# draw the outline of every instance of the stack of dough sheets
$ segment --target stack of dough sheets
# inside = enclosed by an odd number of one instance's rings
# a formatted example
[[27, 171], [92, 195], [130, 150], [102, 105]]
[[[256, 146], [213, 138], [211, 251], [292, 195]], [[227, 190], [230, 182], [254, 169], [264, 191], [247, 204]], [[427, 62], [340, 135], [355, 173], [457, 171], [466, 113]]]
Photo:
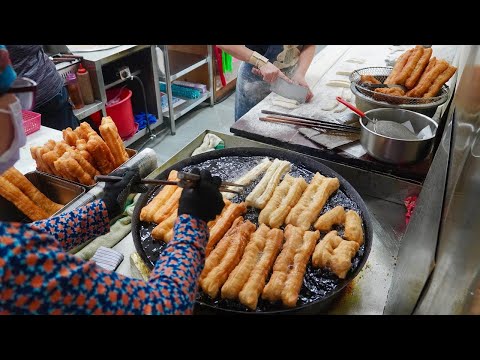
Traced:
[[233, 299], [239, 299], [241, 303], [253, 310], [257, 308], [258, 299], [265, 285], [266, 279], [279, 252], [283, 241], [283, 231], [279, 229], [271, 229], [263, 223], [252, 236], [245, 250], [242, 258], [240, 262], [230, 274], [221, 291], [222, 298]]
[[255, 231], [256, 226], [249, 221], [243, 222], [243, 217], [238, 217], [210, 255], [206, 258], [205, 266], [200, 276], [200, 285], [203, 291], [212, 298], [215, 298], [231, 272], [237, 265], [240, 261], [251, 234]]
[[293, 307], [296, 305], [308, 262], [319, 237], [319, 232], [304, 231], [303, 229], [291, 225], [287, 225], [284, 235], [286, 240], [283, 246], [280, 254], [277, 258], [274, 265], [272, 274], [269, 281], [263, 290], [262, 294], [262, 298], [271, 302], [275, 302], [281, 300], [284, 305], [288, 307]]
[[284, 222], [288, 214], [292, 208], [298, 201], [304, 191], [307, 187], [307, 183], [302, 177], [298, 178], [295, 178], [287, 174], [281, 183], [275, 190], [272, 196], [264, 209], [260, 212], [258, 220], [259, 224], [265, 224], [273, 228], [279, 228]]
[[304, 230], [308, 230], [313, 223], [318, 217], [323, 207], [331, 195], [338, 190], [340, 184], [338, 178], [327, 178], [317, 172], [303, 193], [299, 201], [291, 210], [286, 219], [286, 223], [302, 228]]
[[29, 218], [33, 221], [45, 219], [49, 217], [60, 210], [63, 206], [52, 201], [42, 193], [20, 172], [16, 168], [12, 167], [3, 173], [0, 177], [0, 195], [12, 203]]
[[291, 163], [287, 161], [283, 161], [276, 158], [268, 169], [263, 177], [257, 185], [247, 197], [245, 201], [248, 205], [260, 209], [264, 208], [271, 197], [275, 189], [280, 181], [281, 177], [289, 171], [291, 167]]

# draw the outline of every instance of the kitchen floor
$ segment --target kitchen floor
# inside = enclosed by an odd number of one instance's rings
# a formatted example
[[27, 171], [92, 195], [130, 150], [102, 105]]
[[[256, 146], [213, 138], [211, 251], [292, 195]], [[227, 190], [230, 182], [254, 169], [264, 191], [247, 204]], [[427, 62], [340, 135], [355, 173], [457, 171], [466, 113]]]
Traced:
[[[146, 137], [129, 146], [135, 149], [141, 150], [146, 147], [152, 148], [156, 152], [159, 166], [183, 148], [200, 134], [206, 130], [213, 130], [224, 133], [230, 133], [230, 128], [234, 122], [234, 115], [235, 93], [232, 93], [229, 97], [212, 107], [205, 103], [196, 108], [180, 118], [176, 122], [176, 135], [170, 135], [170, 131], [165, 129], [157, 133], [156, 139], [148, 140]], [[322, 50], [327, 45], [316, 45], [316, 53]]]

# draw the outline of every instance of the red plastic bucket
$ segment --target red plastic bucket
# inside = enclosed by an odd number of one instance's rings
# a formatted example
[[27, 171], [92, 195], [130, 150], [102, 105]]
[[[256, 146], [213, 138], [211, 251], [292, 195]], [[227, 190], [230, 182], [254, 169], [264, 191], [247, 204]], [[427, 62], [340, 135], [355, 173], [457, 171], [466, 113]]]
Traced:
[[[119, 134], [122, 139], [126, 139], [132, 136], [136, 133], [137, 127], [134, 121], [134, 118], [131, 101], [132, 91], [125, 87], [121, 88], [113, 88], [106, 91], [107, 101], [106, 111], [108, 116], [110, 116], [117, 126]], [[116, 100], [112, 105], [107, 104], [112, 100]]]

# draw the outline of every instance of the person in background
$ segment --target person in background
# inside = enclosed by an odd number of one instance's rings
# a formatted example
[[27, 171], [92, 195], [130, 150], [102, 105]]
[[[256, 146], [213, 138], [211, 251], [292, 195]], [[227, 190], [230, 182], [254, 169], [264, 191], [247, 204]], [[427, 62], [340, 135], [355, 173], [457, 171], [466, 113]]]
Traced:
[[[308, 84], [305, 80], [305, 75], [310, 65], [315, 54], [315, 45], [216, 45], [224, 51], [243, 62], [240, 66], [237, 77], [235, 101], [235, 122], [270, 93], [270, 84], [280, 77], [286, 80], [309, 88]], [[310, 89], [309, 90], [306, 101], [308, 102], [312, 99], [313, 95]]]
[[[191, 170], [201, 176], [197, 187], [183, 190], [180, 200], [177, 219], [174, 228], [174, 238], [166, 246], [156, 264], [148, 281], [133, 279], [98, 267], [94, 261], [85, 261], [66, 251], [109, 231], [110, 221], [123, 211], [127, 196], [132, 192], [144, 191], [139, 184], [140, 178], [138, 169], [119, 169], [114, 175], [122, 176], [122, 181], [106, 184], [103, 198], [76, 209], [48, 219], [27, 224], [0, 222], [0, 314], [192, 314], [194, 306], [199, 276], [204, 266], [205, 248], [208, 238], [207, 222], [220, 214], [224, 204], [219, 188], [221, 179], [213, 176], [207, 171]], [[19, 155], [19, 148], [25, 144], [15, 138], [23, 131], [21, 111], [14, 111], [10, 104], [17, 99], [11, 94], [0, 94], [0, 121], [2, 128], [0, 135], [0, 175], [14, 164]], [[5, 56], [1, 56], [0, 70], [5, 67]]]
[[69, 99], [68, 93], [64, 85], [64, 81], [57, 71], [53, 62], [44, 51], [41, 45], [6, 45], [8, 50], [13, 67], [19, 77], [27, 77], [37, 82], [36, 103], [32, 111], [42, 114], [41, 120], [42, 125], [58, 130], [62, 130], [68, 127], [74, 129], [79, 126], [79, 122], [73, 112]]

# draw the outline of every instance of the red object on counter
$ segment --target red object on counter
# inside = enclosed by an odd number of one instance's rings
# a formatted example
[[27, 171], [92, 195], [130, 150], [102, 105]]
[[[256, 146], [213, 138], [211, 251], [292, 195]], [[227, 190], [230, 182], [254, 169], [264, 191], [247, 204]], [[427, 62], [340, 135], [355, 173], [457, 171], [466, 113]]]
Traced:
[[416, 195], [408, 197], [407, 197], [404, 202], [405, 205], [407, 209], [407, 212], [405, 216], [406, 224], [408, 225], [410, 218], [416, 205], [416, 201], [418, 198], [418, 196], [414, 196]]
[[39, 130], [41, 125], [41, 114], [39, 113], [34, 112], [25, 110], [22, 110], [23, 123], [25, 134], [28, 135], [35, 132]]
[[216, 46], [214, 46], [214, 51], [217, 63], [217, 68], [221, 81], [222, 86], [226, 86], [226, 80], [224, 74], [222, 60], [222, 50]]

